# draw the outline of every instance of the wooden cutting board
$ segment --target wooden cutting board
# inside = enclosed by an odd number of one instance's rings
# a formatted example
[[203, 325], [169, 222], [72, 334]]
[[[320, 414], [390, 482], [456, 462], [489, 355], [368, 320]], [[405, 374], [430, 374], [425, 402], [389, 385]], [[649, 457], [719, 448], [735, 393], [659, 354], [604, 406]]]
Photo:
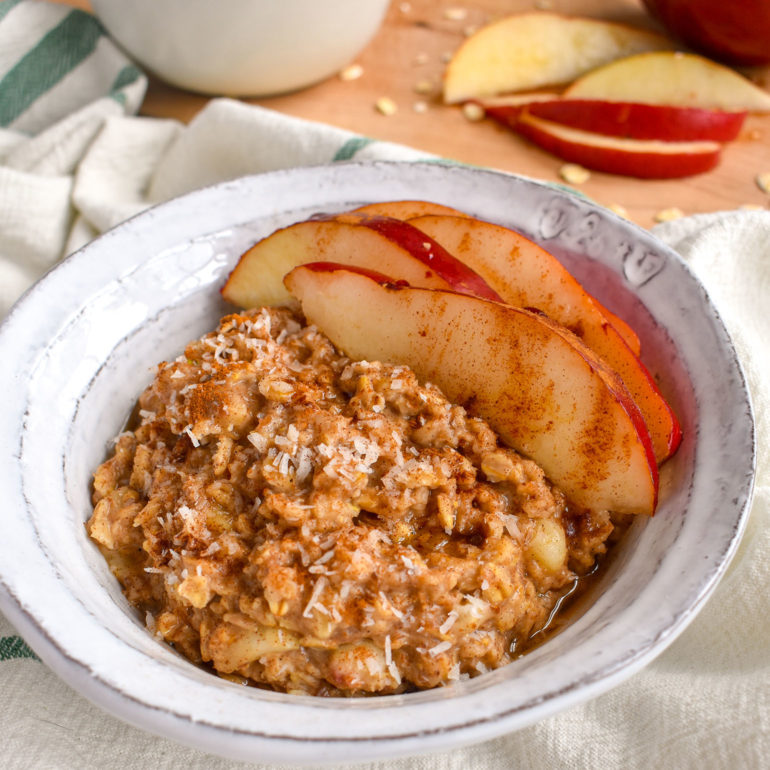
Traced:
[[[292, 115], [325, 122], [374, 138], [398, 142], [462, 162], [506, 170], [549, 181], [560, 181], [559, 170], [563, 162], [488, 120], [473, 122], [467, 119], [459, 107], [441, 104], [440, 84], [447, 57], [459, 46], [468, 32], [491, 19], [537, 8], [631, 23], [653, 29], [660, 29], [644, 10], [640, 0], [478, 0], [474, 2], [438, 2], [434, 0], [393, 0], [382, 29], [356, 60], [362, 71], [359, 78], [346, 80], [336, 76], [302, 91], [277, 97], [244, 100]], [[756, 185], [756, 174], [770, 171], [770, 116], [750, 116], [740, 138], [726, 147], [721, 164], [711, 172], [681, 180], [643, 181], [595, 172], [578, 189], [602, 204], [624, 207], [630, 220], [649, 228], [660, 211], [674, 207], [688, 214], [734, 209], [743, 206], [770, 208], [770, 196]], [[152, 78], [141, 114], [189, 121], [207, 103], [207, 97], [181, 91]], [[770, 67], [744, 72], [764, 87], [770, 86]], [[375, 106], [383, 96], [395, 102], [395, 114], [383, 115]], [[89, 10], [88, 0], [54, 0]]]

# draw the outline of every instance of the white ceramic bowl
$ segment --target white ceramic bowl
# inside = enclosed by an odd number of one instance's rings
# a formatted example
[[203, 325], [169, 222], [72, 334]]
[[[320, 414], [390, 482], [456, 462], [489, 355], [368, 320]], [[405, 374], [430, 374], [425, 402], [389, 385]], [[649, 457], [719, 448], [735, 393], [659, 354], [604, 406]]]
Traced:
[[135, 60], [170, 84], [202, 93], [236, 96], [263, 96], [294, 90], [322, 80], [348, 64], [375, 35], [389, 4], [389, 0], [92, 0], [92, 8], [110, 34]]
[[[571, 194], [524, 179], [489, 171], [433, 164], [353, 163], [271, 173], [229, 182], [159, 206], [107, 233], [49, 273], [19, 302], [0, 330], [0, 390], [6, 399], [0, 414], [0, 487], [4, 494], [3, 535], [0, 539], [0, 606], [36, 651], [64, 680], [107, 710], [143, 728], [232, 758], [303, 763], [354, 761], [447, 748], [511, 731], [607, 690], [645, 665], [683, 630], [712, 591], [738, 544], [751, 497], [754, 458], [753, 423], [744, 380], [729, 337], [700, 284], [677, 256], [643, 230]], [[524, 231], [562, 258], [603, 302], [626, 317], [641, 335], [646, 360], [681, 418], [685, 438], [677, 455], [664, 466], [661, 505], [654, 519], [637, 518], [592, 597], [592, 604], [557, 636], [512, 664], [469, 681], [428, 692], [361, 699], [316, 699], [239, 687], [200, 670], [151, 637], [128, 604], [82, 525], [90, 515], [89, 480], [152, 374], [154, 362], [176, 355], [187, 341], [213, 327], [224, 307], [217, 290], [240, 253], [257, 238], [318, 211], [338, 211], [371, 200], [427, 198]]]

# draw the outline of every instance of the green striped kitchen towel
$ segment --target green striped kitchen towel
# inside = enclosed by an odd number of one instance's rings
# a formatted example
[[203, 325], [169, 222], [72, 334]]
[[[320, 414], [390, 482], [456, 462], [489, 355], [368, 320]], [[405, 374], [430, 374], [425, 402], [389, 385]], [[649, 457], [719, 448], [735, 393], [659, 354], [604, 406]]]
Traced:
[[120, 111], [135, 112], [141, 103], [146, 85], [145, 78], [108, 37], [103, 27], [93, 15], [67, 6], [31, 0], [0, 0], [0, 127], [28, 134], [36, 134], [56, 122], [105, 97], [114, 100]]
[[77, 213], [72, 201], [76, 174], [81, 162], [107, 120], [136, 113], [141, 103], [148, 83], [143, 73], [122, 53], [91, 14], [62, 5], [34, 0], [0, 0], [0, 319], [15, 299], [37, 278], [65, 253], [65, 245]]

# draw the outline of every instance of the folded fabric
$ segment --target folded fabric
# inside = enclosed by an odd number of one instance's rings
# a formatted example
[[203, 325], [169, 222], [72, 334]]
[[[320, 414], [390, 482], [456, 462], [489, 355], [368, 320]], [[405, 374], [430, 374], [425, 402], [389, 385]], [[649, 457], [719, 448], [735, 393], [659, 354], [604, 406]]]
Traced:
[[[89, 15], [34, 0], [4, 0], [0, 2], [0, 319], [19, 294], [58, 259], [112, 226], [152, 204], [212, 183], [260, 171], [352, 159], [422, 159], [425, 153], [224, 99], [214, 100], [186, 127], [174, 121], [134, 117], [145, 88], [145, 77], [128, 62]], [[726, 577], [695, 621], [669, 649], [637, 675], [605, 695], [511, 735], [456, 751], [357, 766], [371, 770], [435, 770], [439, 768], [680, 768], [763, 767], [770, 753], [770, 621], [765, 607], [770, 583], [770, 358], [765, 352], [770, 326], [764, 305], [770, 288], [770, 212], [730, 212], [682, 219], [656, 227], [655, 233], [681, 253], [704, 282], [733, 335], [753, 393], [760, 450], [755, 503], [745, 539]], [[36, 657], [6, 620], [0, 616], [0, 732], [3, 736], [0, 764], [8, 768], [231, 768], [244, 767], [142, 732], [98, 710], [57, 679]]]
[[74, 178], [73, 205], [78, 214], [77, 227], [63, 249], [69, 253], [97, 234], [149, 206], [201, 187], [245, 175], [283, 168], [312, 165], [352, 159], [364, 160], [368, 158], [409, 160], [433, 157], [404, 146], [371, 140], [341, 129], [283, 115], [273, 111], [227, 99], [214, 99], [184, 128], [174, 121], [127, 117], [109, 119], [83, 159]]
[[105, 34], [104, 29], [92, 15], [65, 6], [27, 0], [1, 0], [0, 5], [0, 317], [4, 316], [14, 299], [62, 255], [73, 217], [71, 200], [74, 174], [82, 157], [109, 116], [136, 113], [146, 90], [146, 79]]

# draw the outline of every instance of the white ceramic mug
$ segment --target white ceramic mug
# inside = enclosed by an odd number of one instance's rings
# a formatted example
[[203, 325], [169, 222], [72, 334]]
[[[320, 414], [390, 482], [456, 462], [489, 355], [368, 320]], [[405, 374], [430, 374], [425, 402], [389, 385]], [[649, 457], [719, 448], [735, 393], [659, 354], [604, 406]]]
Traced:
[[389, 0], [129, 0], [92, 0], [92, 8], [110, 34], [138, 63], [170, 84], [202, 93], [236, 96], [264, 96], [294, 90], [324, 79], [346, 66], [375, 35], [389, 4]]

